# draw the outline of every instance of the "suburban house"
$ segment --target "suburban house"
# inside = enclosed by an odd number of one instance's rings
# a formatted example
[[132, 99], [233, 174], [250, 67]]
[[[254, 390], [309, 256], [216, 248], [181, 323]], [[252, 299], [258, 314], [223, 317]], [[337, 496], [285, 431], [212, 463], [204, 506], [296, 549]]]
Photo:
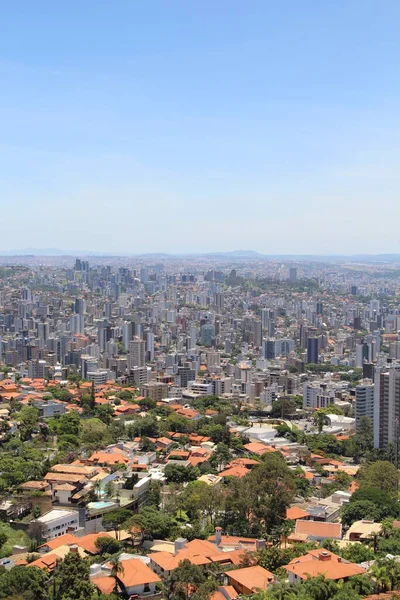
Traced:
[[344, 537], [345, 540], [354, 541], [361, 541], [366, 540], [375, 534], [379, 534], [381, 530], [381, 524], [375, 522], [371, 520], [363, 519], [364, 520], [357, 521], [353, 523], [346, 533]]
[[316, 549], [309, 552], [305, 555], [295, 558], [287, 565], [283, 567], [288, 573], [288, 578], [290, 583], [295, 583], [310, 577], [314, 577], [323, 576], [327, 579], [334, 580], [346, 579], [356, 575], [361, 575], [365, 573], [365, 569], [356, 564], [350, 562], [343, 559], [339, 556], [326, 550]]
[[249, 595], [256, 593], [261, 590], [266, 590], [275, 580], [274, 576], [272, 573], [260, 566], [254, 566], [250, 567], [242, 568], [225, 572], [225, 576], [227, 577], [229, 584], [235, 589], [238, 594]]

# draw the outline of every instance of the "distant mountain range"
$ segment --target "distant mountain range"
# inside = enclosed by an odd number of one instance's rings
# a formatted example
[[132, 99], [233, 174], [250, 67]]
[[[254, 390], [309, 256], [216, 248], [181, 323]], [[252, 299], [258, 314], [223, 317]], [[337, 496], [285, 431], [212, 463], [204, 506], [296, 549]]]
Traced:
[[0, 251], [0, 256], [36, 256], [59, 257], [63, 256], [80, 257], [102, 257], [133, 256], [159, 260], [171, 258], [191, 258], [196, 257], [212, 259], [229, 259], [233, 260], [238, 259], [258, 260], [267, 259], [287, 261], [313, 261], [368, 262], [374, 263], [381, 262], [400, 262], [400, 254], [367, 254], [343, 255], [281, 254], [264, 254], [251, 250], [237, 250], [224, 252], [198, 253], [125, 253], [102, 252], [85, 250], [65, 250], [57, 248], [25, 248], [21, 249], [5, 250]]

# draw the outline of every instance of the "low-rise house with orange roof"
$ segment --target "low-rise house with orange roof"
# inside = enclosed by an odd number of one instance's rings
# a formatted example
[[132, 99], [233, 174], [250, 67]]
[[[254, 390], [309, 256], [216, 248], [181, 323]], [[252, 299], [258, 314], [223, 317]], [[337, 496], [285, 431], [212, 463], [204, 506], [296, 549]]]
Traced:
[[219, 473], [219, 477], [225, 478], [230, 477], [241, 478], [248, 474], [250, 470], [243, 466], [236, 466], [229, 468], [225, 469]]
[[258, 565], [224, 572], [230, 585], [241, 595], [250, 595], [258, 592], [267, 590], [275, 581], [274, 575], [269, 571]]
[[74, 485], [77, 489], [81, 489], [88, 481], [85, 475], [81, 475], [73, 473], [72, 474], [62, 473], [58, 473], [48, 472], [43, 478], [44, 481], [48, 483], [53, 491], [55, 486], [61, 484], [66, 484]]
[[123, 415], [127, 416], [134, 415], [140, 412], [141, 411], [141, 407], [137, 404], [133, 403], [125, 403], [127, 404], [123, 404], [115, 406], [114, 414], [119, 415]]
[[275, 452], [276, 450], [267, 445], [262, 443], [263, 442], [251, 442], [249, 443], [244, 445], [244, 447], [248, 452], [261, 456], [266, 453], [271, 452]]
[[333, 523], [321, 521], [299, 519], [296, 521], [295, 534], [306, 534], [308, 539], [311, 541], [320, 541], [327, 539], [342, 540], [342, 523]]
[[[156, 594], [156, 585], [162, 582], [158, 575], [139, 557], [125, 558], [124, 555], [119, 559], [123, 569], [117, 576], [119, 587], [123, 595], [127, 597], [144, 597]], [[92, 576], [92, 583], [101, 589], [109, 589], [109, 585], [107, 586], [105, 581], [101, 581], [99, 586], [96, 581], [100, 581], [97, 577], [104, 577], [107, 572], [114, 585], [114, 579], [111, 575], [112, 564], [108, 563], [99, 570], [98, 575], [95, 572]]]
[[124, 454], [115, 452], [97, 451], [92, 454], [88, 459], [88, 462], [91, 464], [103, 466], [114, 466], [118, 464], [128, 465], [130, 463], [130, 459]]
[[219, 586], [217, 590], [211, 595], [210, 600], [235, 600], [239, 597], [235, 589], [231, 586], [226, 585], [224, 586]]
[[317, 549], [309, 552], [305, 555], [295, 558], [287, 565], [283, 567], [288, 573], [289, 583], [295, 583], [313, 577], [323, 576], [327, 580], [346, 580], [351, 577], [365, 574], [366, 570], [360, 566], [345, 560], [339, 556], [327, 550]]
[[244, 467], [248, 469], [252, 469], [255, 466], [259, 465], [260, 463], [259, 461], [252, 459], [247, 458], [243, 457], [245, 458], [239, 458], [232, 460], [227, 466], [226, 464], [226, 468], [236, 467], [237, 466]]
[[47, 492], [51, 491], [51, 489], [50, 484], [46, 481], [38, 481], [34, 480], [36, 481], [28, 481], [23, 483], [18, 486], [18, 489], [28, 492]]
[[239, 565], [243, 557], [244, 550], [240, 549], [233, 551], [225, 552], [214, 543], [204, 540], [195, 539], [190, 542], [182, 538], [178, 538], [175, 542], [173, 552], [166, 550], [153, 552], [149, 555], [151, 568], [163, 577], [168, 577], [179, 565], [182, 560], [187, 559], [193, 564], [201, 566], [205, 569], [213, 563], [217, 563], [223, 566]]
[[172, 449], [167, 457], [167, 458], [173, 460], [182, 460], [186, 461], [189, 460], [191, 453], [188, 451], [176, 449]]
[[164, 437], [159, 437], [161, 438], [156, 438], [155, 442], [156, 446], [157, 449], [162, 450], [168, 451], [175, 442], [172, 440], [168, 438]]
[[311, 518], [308, 512], [298, 507], [294, 506], [295, 507], [291, 507], [287, 508], [285, 520], [291, 520], [295, 521], [299, 519], [306, 520]]
[[208, 541], [215, 544], [219, 548], [225, 551], [234, 549], [244, 551], [255, 551], [265, 547], [265, 539], [258, 539], [241, 536], [223, 535], [221, 527], [216, 527], [214, 535], [208, 537]]

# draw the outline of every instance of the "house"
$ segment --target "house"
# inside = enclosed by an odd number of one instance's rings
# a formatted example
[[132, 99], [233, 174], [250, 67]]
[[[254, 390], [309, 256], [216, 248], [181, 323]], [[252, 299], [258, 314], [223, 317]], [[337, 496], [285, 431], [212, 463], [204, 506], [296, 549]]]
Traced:
[[219, 485], [222, 481], [222, 477], [212, 474], [205, 474], [198, 477], [197, 481], [201, 481], [212, 487], [215, 487]]
[[248, 452], [261, 456], [266, 453], [269, 452], [273, 452], [276, 450], [267, 445], [260, 442], [251, 442], [249, 443], [244, 445], [244, 447]]
[[341, 523], [328, 523], [320, 521], [316, 521], [300, 519], [296, 521], [295, 534], [306, 534], [309, 541], [321, 541], [325, 539], [333, 539], [340, 540], [342, 537], [342, 527]]
[[[123, 567], [123, 572], [119, 573], [118, 580], [121, 590], [127, 597], [138, 596], [144, 596], [151, 595], [156, 593], [156, 587], [161, 581], [157, 574], [154, 573], [141, 558], [130, 558], [128, 559], [120, 559]], [[111, 574], [111, 566], [108, 562], [104, 570], [108, 570]], [[94, 577], [92, 581], [96, 586], [96, 578]], [[114, 581], [112, 577], [109, 578]]]
[[238, 595], [235, 589], [231, 586], [225, 585], [227, 586], [219, 586], [217, 590], [211, 595], [210, 600], [236, 600], [237, 597], [238, 599]]
[[168, 438], [164, 437], [161, 437], [156, 439], [155, 443], [158, 450], [163, 450], [168, 451], [174, 443], [174, 441]]
[[265, 547], [265, 540], [263, 539], [248, 538], [239, 536], [223, 535], [221, 527], [215, 527], [215, 535], [209, 536], [208, 540], [216, 545], [220, 549], [227, 551], [234, 549], [246, 551], [255, 551]]
[[287, 565], [283, 567], [288, 573], [289, 582], [294, 583], [313, 577], [323, 576], [327, 579], [334, 580], [347, 579], [352, 576], [365, 574], [366, 570], [364, 568], [343, 559], [339, 556], [326, 550], [317, 549], [310, 551], [305, 555], [295, 558]]
[[87, 483], [87, 478], [83, 475], [75, 474], [59, 473], [55, 473], [49, 472], [43, 477], [44, 481], [48, 483], [53, 491], [56, 486], [60, 484], [69, 484], [75, 486], [75, 488], [80, 489]]
[[232, 570], [225, 572], [225, 576], [227, 577], [229, 584], [235, 589], [238, 594], [249, 595], [256, 593], [260, 590], [266, 590], [270, 585], [274, 583], [275, 579], [273, 574], [259, 565], [255, 566]]
[[96, 465], [105, 466], [114, 466], [120, 464], [124, 465], [128, 465], [130, 461], [125, 454], [114, 452], [96, 451], [88, 458], [88, 462]]
[[70, 509], [56, 509], [54, 508], [49, 511], [34, 521], [34, 522], [43, 524], [43, 538], [49, 540], [67, 533], [72, 533], [78, 530], [79, 526], [79, 515], [78, 511]]
[[228, 552], [223, 551], [222, 547], [218, 547], [217, 541], [214, 543], [205, 540], [195, 539], [190, 542], [183, 538], [178, 538], [171, 549], [167, 546], [164, 550], [152, 552], [149, 556], [151, 568], [157, 573], [164, 577], [168, 577], [172, 571], [176, 569], [181, 561], [187, 559], [193, 564], [206, 568], [213, 563], [217, 563], [223, 566], [239, 565], [243, 557], [244, 550], [240, 548], [236, 550], [236, 546], [231, 546]]
[[248, 474], [250, 471], [246, 467], [242, 466], [235, 466], [224, 470], [219, 473], [220, 477], [224, 478], [228, 477], [232, 477], [241, 478]]
[[33, 566], [49, 572], [52, 572], [57, 565], [60, 560], [65, 558], [69, 553], [77, 553], [82, 558], [86, 558], [87, 556], [86, 552], [80, 547], [75, 544], [64, 544], [49, 552], [40, 556], [38, 559], [32, 562], [27, 565], [29, 567]]
[[361, 541], [366, 540], [375, 534], [379, 534], [381, 530], [381, 524], [375, 522], [371, 520], [363, 519], [364, 520], [357, 521], [353, 523], [346, 533], [344, 537], [345, 540], [354, 541]]
[[298, 519], [305, 520], [310, 519], [310, 516], [308, 512], [300, 508], [295, 506], [296, 507], [289, 507], [286, 512], [286, 520], [291, 520], [295, 521], [300, 520]]

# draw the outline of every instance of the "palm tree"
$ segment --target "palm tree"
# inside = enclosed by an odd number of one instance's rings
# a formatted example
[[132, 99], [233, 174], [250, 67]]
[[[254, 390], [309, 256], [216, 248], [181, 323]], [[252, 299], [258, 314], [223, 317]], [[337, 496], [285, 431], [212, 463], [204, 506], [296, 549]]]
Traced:
[[371, 579], [365, 575], [360, 576], [356, 576], [348, 580], [348, 585], [353, 589], [361, 596], [365, 596], [371, 593], [373, 587]]
[[99, 499], [101, 487], [101, 482], [100, 480], [96, 480], [93, 484], [93, 489], [96, 495], [96, 498]]
[[283, 540], [284, 542], [284, 547], [286, 550], [287, 544], [287, 540], [289, 536], [293, 531], [295, 526], [295, 521], [291, 520], [285, 520], [282, 522], [281, 529], [281, 545]]
[[319, 576], [317, 577], [312, 577], [306, 580], [303, 585], [308, 596], [314, 600], [327, 600], [333, 596], [337, 592], [338, 588], [338, 584], [334, 581], [330, 580], [326, 580], [324, 576]]
[[382, 520], [381, 525], [381, 534], [385, 539], [389, 538], [393, 530], [393, 519], [391, 518], [386, 518]]
[[380, 535], [381, 534], [377, 531], [373, 531], [368, 537], [369, 542], [368, 543], [369, 547], [372, 547], [375, 554], [377, 552]]
[[387, 568], [384, 566], [377, 563], [373, 565], [370, 571], [371, 575], [375, 579], [379, 593], [386, 591], [390, 591], [391, 587], [391, 582], [388, 575]]
[[115, 582], [114, 584], [114, 588], [113, 592], [114, 594], [118, 594], [118, 592], [119, 576], [124, 574], [124, 568], [119, 558], [119, 556], [115, 556], [108, 562], [111, 566], [111, 577], [113, 577]]
[[380, 565], [385, 567], [387, 574], [387, 576], [390, 582], [390, 590], [396, 589], [400, 580], [400, 567], [398, 563], [393, 559], [389, 559], [387, 558], [382, 561], [380, 561]]

